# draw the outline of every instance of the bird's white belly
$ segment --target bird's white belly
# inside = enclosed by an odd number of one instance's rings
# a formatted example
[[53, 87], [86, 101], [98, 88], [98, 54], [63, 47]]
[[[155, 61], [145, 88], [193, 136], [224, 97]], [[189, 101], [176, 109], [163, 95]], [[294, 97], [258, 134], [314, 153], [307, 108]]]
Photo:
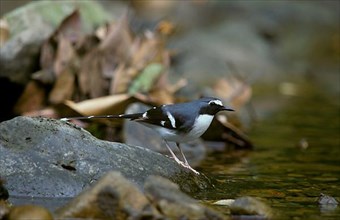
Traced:
[[212, 121], [214, 116], [210, 115], [200, 115], [197, 119], [196, 117], [195, 125], [191, 131], [186, 135], [189, 140], [187, 141], [193, 140], [199, 137], [207, 130], [210, 125]]
[[160, 127], [154, 128], [161, 135], [163, 139], [170, 141], [177, 142], [187, 142], [192, 141], [198, 138], [207, 130], [211, 123], [213, 119], [213, 115], [201, 115], [196, 119], [195, 124], [195, 126], [191, 129], [189, 133], [185, 134], [180, 134], [176, 132], [175, 131]]

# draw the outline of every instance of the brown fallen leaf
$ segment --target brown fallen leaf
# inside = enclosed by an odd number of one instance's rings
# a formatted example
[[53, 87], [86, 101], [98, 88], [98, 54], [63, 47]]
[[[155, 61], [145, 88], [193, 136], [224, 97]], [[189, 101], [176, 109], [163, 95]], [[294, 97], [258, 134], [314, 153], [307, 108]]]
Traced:
[[18, 101], [14, 107], [14, 112], [17, 114], [22, 114], [26, 112], [30, 112], [42, 109], [46, 104], [46, 91], [44, 86], [40, 83], [36, 81], [32, 80], [30, 81], [29, 81], [24, 90], [24, 91], [18, 100]]
[[227, 80], [225, 79], [221, 79], [217, 81], [213, 88], [217, 96], [225, 100], [229, 100], [229, 101], [231, 105], [235, 110], [239, 110], [240, 109], [250, 100], [252, 95], [252, 91], [251, 87], [244, 82], [241, 81], [235, 78], [231, 78]]
[[72, 43], [76, 42], [83, 37], [84, 33], [82, 29], [82, 25], [81, 18], [79, 11], [80, 10], [76, 10], [66, 17], [64, 19], [56, 30], [53, 34], [52, 37], [57, 38], [56, 41], [58, 41], [58, 38], [61, 36], [67, 39]]
[[[129, 95], [125, 94], [121, 94], [119, 95], [115, 95], [105, 96], [97, 98], [87, 100], [76, 103], [72, 101], [65, 101], [64, 104], [84, 116], [95, 115], [119, 114], [122, 114], [125, 110], [127, 105], [132, 103], [135, 99], [135, 98]], [[67, 117], [69, 116], [64, 116]]]
[[44, 76], [44, 73], [48, 74], [52, 73], [56, 76], [63, 71], [63, 67], [70, 63], [75, 62], [71, 60], [74, 55], [74, 51], [73, 46], [76, 42], [81, 40], [84, 36], [82, 29], [82, 25], [80, 15], [78, 10], [76, 10], [68, 16], [61, 22], [59, 26], [43, 44], [41, 50], [40, 61], [40, 65], [42, 70], [39, 75], [34, 77], [43, 82], [48, 82], [50, 83], [49, 79], [56, 79], [56, 77]]
[[109, 81], [103, 77], [102, 69], [103, 67], [102, 63], [104, 62], [105, 56], [103, 52], [96, 49], [95, 50], [87, 54], [84, 58], [81, 65], [80, 70], [78, 73], [78, 78], [79, 88], [81, 93], [84, 97], [91, 98], [95, 98], [107, 95], [109, 87]]
[[166, 20], [162, 20], [164, 21], [159, 22], [156, 28], [157, 31], [161, 34], [165, 36], [169, 36], [173, 34], [174, 34], [174, 33], [176, 29], [175, 25], [171, 22]]
[[57, 77], [64, 72], [64, 70], [75, 64], [74, 64], [76, 61], [76, 55], [73, 47], [70, 40], [63, 36], [60, 36], [58, 41], [58, 45], [56, 53], [56, 55], [54, 63], [54, 70], [55, 74]]
[[63, 102], [63, 101], [72, 99], [72, 96], [74, 92], [75, 86], [75, 75], [70, 67], [67, 67], [61, 72], [56, 81], [50, 93], [49, 94], [49, 103], [52, 104], [58, 104]]
[[[84, 60], [79, 75], [79, 82], [80, 90], [85, 94], [89, 95], [90, 98], [98, 97], [109, 94], [109, 88], [110, 80], [120, 78], [115, 76], [117, 72], [116, 73], [117, 66], [122, 65], [126, 62], [129, 55], [132, 42], [132, 36], [128, 24], [127, 16], [123, 16], [118, 23], [112, 23], [109, 28], [107, 36], [103, 40], [98, 47], [87, 55]], [[122, 67], [118, 70], [121, 71]]]

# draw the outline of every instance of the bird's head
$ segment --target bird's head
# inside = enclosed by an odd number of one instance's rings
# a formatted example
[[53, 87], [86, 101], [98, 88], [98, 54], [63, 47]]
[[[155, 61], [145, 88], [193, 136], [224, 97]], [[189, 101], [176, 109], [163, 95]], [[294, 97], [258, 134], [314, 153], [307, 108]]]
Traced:
[[206, 98], [202, 98], [198, 100], [200, 103], [200, 114], [203, 114], [214, 115], [221, 111], [234, 111], [234, 110], [228, 107], [224, 106], [221, 100], [216, 98], [208, 97]]

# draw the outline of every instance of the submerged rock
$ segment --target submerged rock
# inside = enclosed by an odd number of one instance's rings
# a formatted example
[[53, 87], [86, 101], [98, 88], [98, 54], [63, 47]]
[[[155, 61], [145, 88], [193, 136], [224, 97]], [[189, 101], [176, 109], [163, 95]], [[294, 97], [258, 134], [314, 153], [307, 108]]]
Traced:
[[255, 215], [262, 216], [266, 218], [270, 218], [273, 217], [273, 212], [271, 208], [261, 201], [255, 198], [251, 197], [240, 197], [242, 198], [237, 198], [229, 207], [232, 215], [250, 215], [254, 216]]
[[[1, 176], [6, 182], [6, 186], [10, 195], [10, 200], [20, 197], [27, 197], [31, 203], [34, 198], [55, 198], [67, 198], [75, 196], [92, 183], [99, 179], [105, 173], [112, 170], [119, 171], [139, 187], [143, 187], [145, 179], [150, 175], [158, 175], [163, 176], [177, 183], [181, 189], [188, 193], [193, 193], [198, 190], [206, 189], [211, 186], [209, 180], [203, 175], [196, 175], [187, 169], [180, 166], [173, 160], [153, 151], [139, 147], [99, 140], [94, 137], [88, 132], [72, 124], [58, 120], [42, 118], [16, 117], [16, 118], [0, 123], [0, 170]], [[47, 205], [45, 200], [37, 204]]]
[[211, 219], [218, 220], [227, 218], [222, 215], [200, 204], [195, 200], [180, 191], [178, 185], [162, 177], [156, 176], [152, 176], [148, 177], [145, 183], [145, 194], [119, 173], [117, 172], [109, 172], [94, 185], [89, 189], [83, 192], [69, 203], [55, 212], [57, 219], [82, 218], [105, 219], [186, 219], [190, 220], [203, 219]]
[[207, 219], [213, 219], [215, 220], [224, 219], [226, 218], [219, 213], [200, 204], [197, 201], [185, 194], [180, 191], [178, 185], [177, 185], [166, 179], [158, 176], [151, 176], [146, 180], [144, 188], [146, 195], [155, 207], [157, 207], [159, 211], [169, 219]]
[[334, 197], [321, 193], [318, 199], [318, 202], [320, 210], [323, 213], [327, 213], [335, 211], [338, 207], [338, 202]]
[[111, 218], [116, 219], [126, 219], [129, 217], [140, 218], [144, 216], [151, 216], [155, 218], [160, 217], [160, 215], [156, 208], [151, 206], [151, 205], [147, 199], [140, 190], [125, 178], [119, 172], [110, 172], [102, 178], [91, 188], [83, 192], [63, 207], [57, 210], [56, 213], [58, 219], [73, 218], [82, 218], [105, 219]]

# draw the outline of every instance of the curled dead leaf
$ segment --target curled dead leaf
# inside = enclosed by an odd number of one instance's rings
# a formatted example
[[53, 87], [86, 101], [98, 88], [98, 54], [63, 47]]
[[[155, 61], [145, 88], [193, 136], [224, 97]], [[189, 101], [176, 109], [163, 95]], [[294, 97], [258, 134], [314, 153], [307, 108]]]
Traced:
[[127, 94], [122, 94], [118, 95], [113, 95], [107, 96], [91, 99], [76, 103], [72, 101], [65, 101], [64, 104], [82, 115], [97, 115], [116, 114], [120, 114], [124, 112], [128, 104], [132, 103], [135, 99], [131, 96]]

